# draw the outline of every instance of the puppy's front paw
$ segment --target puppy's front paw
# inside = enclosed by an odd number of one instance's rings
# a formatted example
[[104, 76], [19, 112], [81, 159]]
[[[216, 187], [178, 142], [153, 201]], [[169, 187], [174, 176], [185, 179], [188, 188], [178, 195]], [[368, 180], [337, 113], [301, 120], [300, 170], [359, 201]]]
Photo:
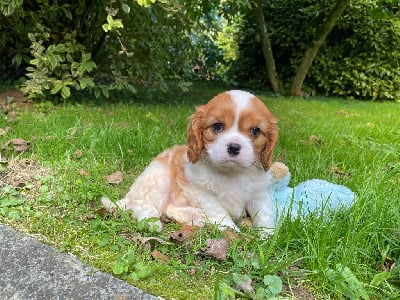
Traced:
[[107, 213], [115, 213], [117, 209], [117, 207], [108, 197], [104, 196], [103, 196], [100, 201], [102, 206], [109, 212]]

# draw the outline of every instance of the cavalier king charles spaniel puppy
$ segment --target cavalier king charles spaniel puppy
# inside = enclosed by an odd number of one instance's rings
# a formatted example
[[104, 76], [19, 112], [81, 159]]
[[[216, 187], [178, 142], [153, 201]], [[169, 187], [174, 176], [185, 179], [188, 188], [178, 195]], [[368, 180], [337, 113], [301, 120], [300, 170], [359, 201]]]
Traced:
[[136, 180], [124, 198], [114, 203], [104, 196], [101, 200], [103, 206], [109, 209], [119, 208], [132, 211], [132, 217], [137, 219], [158, 218], [154, 223], [160, 231], [162, 227], [160, 219], [167, 218], [183, 224], [202, 226], [206, 223], [213, 223], [218, 225], [220, 229], [231, 228], [240, 231], [236, 223], [244, 216], [250, 216], [254, 227], [260, 227], [265, 234], [272, 232], [275, 226], [275, 207], [272, 203], [267, 191], [268, 187], [271, 183], [271, 175], [268, 171], [271, 164], [273, 150], [278, 138], [277, 120], [258, 97], [244, 91], [234, 90], [221, 93], [204, 105], [197, 107], [195, 114], [191, 115], [187, 135], [187, 145], [170, 148], [157, 156]]

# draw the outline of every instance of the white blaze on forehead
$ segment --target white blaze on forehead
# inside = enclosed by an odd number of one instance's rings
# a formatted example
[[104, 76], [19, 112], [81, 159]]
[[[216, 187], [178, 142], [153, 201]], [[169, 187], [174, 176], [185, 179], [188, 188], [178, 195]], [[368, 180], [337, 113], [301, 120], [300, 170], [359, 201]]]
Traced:
[[228, 92], [231, 97], [232, 100], [235, 104], [236, 108], [233, 127], [236, 131], [238, 128], [239, 116], [241, 111], [246, 108], [250, 105], [250, 99], [256, 96], [248, 92], [239, 90], [232, 90]]
[[231, 98], [236, 105], [237, 109], [237, 110], [241, 110], [245, 108], [249, 105], [250, 101], [251, 98], [255, 97], [254, 95], [248, 92], [239, 90], [233, 90], [228, 92], [230, 94]]

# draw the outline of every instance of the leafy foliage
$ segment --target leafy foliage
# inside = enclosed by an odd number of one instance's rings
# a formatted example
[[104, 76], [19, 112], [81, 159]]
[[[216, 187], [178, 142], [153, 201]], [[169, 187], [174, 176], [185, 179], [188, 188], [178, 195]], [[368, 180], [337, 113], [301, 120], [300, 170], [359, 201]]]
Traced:
[[267, 298], [268, 299], [276, 296], [282, 292], [282, 288], [283, 286], [281, 278], [275, 275], [265, 275], [263, 281], [266, 287], [263, 292]]
[[94, 82], [92, 78], [87, 75], [97, 66], [91, 59], [90, 53], [85, 53], [85, 48], [75, 40], [75, 32], [66, 35], [66, 39], [65, 43], [60, 43], [56, 45], [52, 44], [46, 48], [42, 45], [48, 40], [50, 36], [48, 32], [35, 34], [30, 33], [28, 36], [31, 41], [31, 53], [34, 58], [29, 62], [34, 66], [27, 68], [27, 76], [29, 79], [26, 83], [24, 90], [29, 96], [34, 98], [38, 95], [43, 95], [43, 90], [50, 90], [51, 94], [55, 94], [60, 93], [63, 98], [67, 98], [71, 95], [70, 87], [74, 87], [77, 90], [82, 90], [88, 87], [94, 87]]
[[[327, 38], [310, 69], [305, 82], [304, 90], [309, 94], [316, 94], [337, 95], [362, 99], [387, 99], [391, 100], [400, 98], [400, 71], [399, 67], [400, 57], [400, 28], [398, 20], [399, 9], [395, 1], [375, 0], [373, 1], [352, 1], [332, 31]], [[300, 1], [263, 1], [264, 10], [267, 27], [272, 43], [278, 73], [284, 83], [289, 83], [294, 74], [296, 69], [311, 41], [319, 24], [323, 22], [333, 5], [335, 1], [327, 1], [323, 2], [314, 0]], [[263, 60], [258, 32], [251, 10], [244, 10], [245, 14], [239, 24], [240, 30], [236, 38], [239, 46], [238, 59], [232, 62], [231, 75], [239, 85], [244, 85], [260, 88], [264, 88], [269, 86]]]
[[375, 0], [371, 9], [371, 3], [359, 2], [352, 3], [346, 16], [338, 25], [325, 49], [317, 59], [310, 73], [311, 80], [315, 82], [315, 89], [319, 92], [364, 99], [387, 99], [391, 100], [400, 98], [400, 24], [395, 18], [395, 14], [398, 10], [393, 3]]
[[328, 269], [326, 273], [329, 281], [330, 281], [335, 285], [335, 289], [340, 292], [344, 296], [350, 299], [363, 299], [368, 300], [370, 299], [367, 292], [362, 284], [352, 272], [349, 268], [344, 266], [340, 264], [336, 264], [336, 269]]
[[[1, 33], [0, 52], [1, 72], [8, 78], [17, 78], [26, 74], [28, 78], [24, 88], [30, 97], [42, 97], [46, 94], [58, 94], [67, 99], [73, 90], [87, 89], [97, 97], [103, 94], [108, 97], [110, 90], [125, 90], [135, 93], [137, 87], [145, 86], [149, 89], [167, 90], [167, 80], [174, 79], [182, 80], [191, 72], [201, 48], [193, 37], [204, 28], [208, 26], [206, 22], [199, 20], [213, 8], [213, 1], [205, 4], [201, 0], [181, 1], [176, 0], [164, 1], [147, 0], [127, 1], [123, 0], [101, 1], [82, 0], [77, 2], [61, 1], [54, 3], [47, 1], [33, 1], [9, 0], [0, 3], [0, 25]], [[178, 85], [185, 89], [185, 84]]]
[[145, 265], [142, 261], [139, 261], [137, 256], [134, 250], [130, 250], [116, 261], [112, 264], [112, 272], [116, 275], [129, 274], [130, 278], [134, 281], [139, 281], [137, 280], [143, 279], [150, 275], [152, 271], [150, 267]]
[[14, 190], [11, 186], [7, 185], [0, 190], [1, 199], [0, 204], [0, 215], [5, 216], [6, 216], [11, 219], [17, 221], [21, 219], [19, 211], [15, 208], [24, 203], [26, 201], [19, 194], [19, 193]]

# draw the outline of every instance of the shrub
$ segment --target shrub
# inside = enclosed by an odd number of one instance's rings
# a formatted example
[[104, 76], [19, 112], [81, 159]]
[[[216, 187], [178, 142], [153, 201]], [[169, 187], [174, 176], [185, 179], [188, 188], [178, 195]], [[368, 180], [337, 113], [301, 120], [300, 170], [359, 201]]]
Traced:
[[49, 31], [37, 34], [29, 33], [28, 36], [31, 41], [31, 53], [34, 58], [29, 62], [34, 66], [27, 68], [28, 73], [26, 74], [28, 78], [23, 91], [27, 93], [29, 97], [34, 98], [39, 95], [43, 95], [43, 90], [50, 90], [51, 94], [55, 94], [60, 93], [63, 98], [67, 98], [71, 95], [70, 88], [73, 87], [77, 90], [85, 89], [87, 87], [94, 87], [94, 82], [92, 78], [87, 75], [97, 66], [91, 59], [91, 53], [85, 53], [85, 47], [77, 42], [75, 38], [75, 32], [65, 35], [65, 43], [52, 44], [46, 48], [43, 44], [48, 41], [50, 36]]
[[[396, 17], [399, 13], [398, 6], [394, 1], [376, 0], [367, 2], [358, 0], [351, 2], [321, 48], [308, 73], [303, 88], [306, 92], [330, 95], [337, 95], [362, 99], [387, 99], [391, 100], [400, 99], [400, 24]], [[272, 43], [275, 60], [279, 76], [286, 86], [290, 83], [301, 60], [318, 26], [325, 18], [334, 4], [333, 0], [323, 2], [315, 0], [287, 0], [283, 1], [264, 1], [264, 8], [265, 18]], [[239, 45], [238, 59], [232, 63], [230, 74], [239, 85], [245, 85], [257, 88], [265, 88], [269, 86], [256, 23], [250, 10], [241, 21], [239, 34], [236, 39]]]
[[[144, 86], [148, 89], [166, 90], [169, 79], [182, 80], [187, 73], [191, 72], [200, 49], [194, 42], [193, 35], [206, 27], [205, 22], [198, 22], [201, 16], [206, 15], [212, 6], [206, 7], [201, 0], [181, 1], [166, 1], [144, 0], [128, 1], [124, 0], [112, 1], [105, 0], [97, 1], [84, 0], [78, 1], [60, 1], [56, 2], [40, 1], [5, 0], [0, 3], [0, 28], [1, 32], [0, 51], [0, 71], [8, 77], [17, 78], [22, 75], [28, 76], [24, 90], [32, 97], [41, 97], [47, 93], [58, 94], [65, 98], [69, 97], [72, 90], [88, 89], [98, 97], [102, 92], [106, 97], [110, 91], [117, 89], [135, 92], [135, 87]], [[178, 86], [185, 88], [185, 84], [181, 82]]]

